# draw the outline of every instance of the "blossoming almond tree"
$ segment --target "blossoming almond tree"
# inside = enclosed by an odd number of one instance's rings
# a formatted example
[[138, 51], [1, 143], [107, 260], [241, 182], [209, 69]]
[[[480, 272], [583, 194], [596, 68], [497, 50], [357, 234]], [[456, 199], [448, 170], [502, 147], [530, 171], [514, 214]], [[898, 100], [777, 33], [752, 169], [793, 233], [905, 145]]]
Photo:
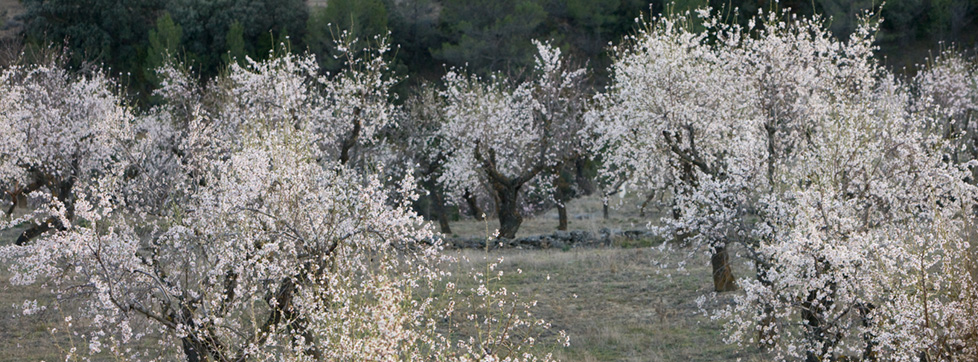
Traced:
[[335, 74], [321, 74], [313, 56], [298, 56], [287, 53], [265, 62], [248, 61], [245, 67], [232, 63], [229, 75], [213, 87], [210, 96], [215, 99], [215, 118], [232, 126], [255, 114], [267, 114], [286, 119], [297, 127], [304, 127], [317, 134], [315, 141], [323, 160], [338, 160], [342, 163], [362, 163], [367, 161], [358, 160], [358, 150], [363, 146], [378, 141], [375, 137], [381, 129], [392, 124], [394, 115], [393, 96], [389, 91], [391, 86], [396, 83], [388, 64], [390, 46], [388, 37], [374, 38], [375, 46], [360, 51], [348, 47], [355, 39], [338, 42], [337, 46], [345, 68]]
[[[756, 98], [746, 90], [750, 80], [731, 65], [732, 59], [706, 43], [709, 33], [693, 31], [692, 19], [675, 17], [662, 19], [658, 24], [645, 26], [636, 36], [627, 39], [625, 47], [616, 49], [617, 59], [612, 67], [613, 79], [607, 91], [596, 96], [596, 107], [588, 116], [589, 132], [596, 135], [595, 152], [602, 153], [603, 173], [622, 192], [628, 189], [647, 191], [670, 189], [674, 199], [673, 219], [664, 219], [671, 228], [662, 231], [709, 246], [713, 255], [714, 283], [716, 291], [734, 290], [735, 285], [726, 250], [727, 239], [736, 234], [742, 212], [735, 203], [744, 201], [740, 195], [731, 195], [731, 191], [755, 189], [755, 174], [764, 150], [751, 146], [761, 139], [760, 120], [753, 108]], [[710, 199], [706, 210], [700, 210], [699, 200]]]
[[921, 136], [919, 119], [905, 116], [900, 89], [885, 77], [880, 81], [865, 85], [877, 96], [859, 102], [855, 99], [831, 105], [831, 116], [821, 121], [817, 133], [812, 135], [811, 144], [793, 159], [786, 171], [797, 182], [767, 201], [763, 211], [765, 227], [755, 230], [761, 241], [758, 250], [764, 261], [755, 280], [742, 281], [747, 294], [737, 298], [737, 303], [718, 315], [733, 320], [728, 326], [736, 340], [759, 330], [758, 341], [776, 351], [779, 358], [817, 360], [851, 357], [899, 360], [974, 359], [974, 338], [969, 336], [975, 320], [975, 286], [969, 270], [973, 270], [975, 256], [968, 242], [973, 229], [974, 188], [965, 182], [966, 171], [943, 162], [939, 153], [932, 152], [940, 142]]
[[926, 135], [926, 120], [906, 111], [910, 99], [905, 87], [875, 61], [873, 41], [876, 30], [871, 14], [847, 41], [835, 40], [819, 19], [779, 19], [772, 13], [758, 28], [743, 36], [744, 73], [754, 75], [766, 135], [768, 195], [760, 195], [757, 209], [760, 221], [752, 230], [757, 278], [743, 281], [747, 296], [737, 302], [741, 312], [729, 326], [741, 333], [760, 330], [759, 339], [783, 357], [821, 360], [847, 357], [900, 359], [971, 359], [976, 354], [966, 346], [975, 342], [958, 328], [975, 325], [974, 284], [970, 277], [958, 277], [973, 268], [975, 256], [968, 245], [973, 221], [974, 188], [964, 181], [969, 173], [955, 164], [943, 163], [948, 141]]
[[[340, 114], [387, 114], [351, 101], [334, 105], [323, 94], [361, 94], [356, 91], [324, 90], [328, 87], [352, 86], [350, 79], [371, 79], [350, 73], [335, 81], [319, 77], [312, 58], [286, 54], [232, 69], [206, 87], [197, 85], [187, 69], [171, 64], [161, 69], [161, 105], [138, 117], [122, 112], [135, 131], [121, 135], [103, 170], [91, 173], [89, 187], [75, 190], [75, 222], [68, 221], [65, 203], [53, 198], [49, 213], [62, 222], [61, 227], [38, 236], [28, 244], [0, 247], [0, 258], [11, 264], [13, 285], [44, 283], [62, 297], [80, 300], [78, 310], [65, 305], [63, 314], [90, 322], [85, 329], [73, 331], [89, 345], [68, 351], [67, 359], [109, 356], [125, 360], [243, 361], [248, 360], [503, 360], [545, 361], [528, 349], [534, 343], [511, 339], [518, 330], [530, 330], [545, 323], [516, 315], [500, 317], [474, 311], [473, 319], [516, 321], [509, 327], [492, 329], [494, 337], [484, 341], [457, 340], [441, 332], [443, 320], [454, 313], [453, 300], [436, 301], [443, 258], [428, 226], [407, 206], [417, 195], [410, 177], [393, 189], [382, 185], [379, 177], [354, 168], [353, 146], [367, 144], [350, 136], [370, 138], [382, 116], [359, 119], [353, 118], [323, 119]], [[43, 114], [33, 110], [22, 112], [22, 122]], [[146, 341], [159, 340], [159, 352], [144, 346]], [[3, 119], [3, 129], [15, 129], [10, 119]], [[3, 92], [19, 89], [5, 84]], [[113, 128], [97, 129], [113, 135]], [[354, 111], [332, 109], [350, 106]]]
[[445, 149], [449, 151], [445, 171], [439, 180], [459, 198], [466, 191], [487, 185], [496, 199], [501, 237], [513, 239], [522, 221], [519, 198], [525, 187], [535, 183], [548, 188], [543, 172], [573, 157], [579, 151], [576, 143], [578, 130], [582, 127], [580, 115], [581, 87], [585, 73], [583, 69], [571, 70], [562, 59], [560, 51], [546, 43], [536, 42], [538, 53], [533, 73], [528, 81], [513, 86], [498, 74], [485, 79], [452, 71], [443, 78], [445, 89], [441, 94], [444, 100], [443, 113], [446, 120], [440, 131]]
[[[951, 50], [947, 50], [939, 55], [922, 69], [913, 79], [914, 96], [911, 100], [911, 111], [925, 120], [929, 131], [946, 140], [949, 161], [955, 163], [964, 163], [978, 158], [978, 104], [978, 67], [974, 62]], [[976, 180], [973, 175], [970, 181], [975, 184]]]
[[[303, 65], [308, 58], [285, 56], [233, 70], [202, 97], [187, 95], [176, 101], [207, 99], [218, 106], [210, 110], [203, 104], [192, 105], [184, 137], [176, 137], [180, 168], [169, 174], [179, 188], [168, 195], [167, 209], [145, 212], [143, 199], [118, 198], [132, 181], [116, 173], [104, 172], [77, 202], [79, 224], [62, 221], [62, 229], [24, 246], [4, 248], [3, 254], [15, 263], [14, 283], [46, 282], [60, 290], [76, 290], [90, 297], [83, 313], [93, 317], [94, 332], [85, 336], [93, 353], [106, 349], [125, 359], [147, 356], [119, 347], [149, 335], [170, 336], [188, 360], [235, 360], [282, 356], [340, 359], [377, 358], [409, 352], [418, 337], [413, 327], [427, 312], [424, 299], [412, 307], [410, 290], [438, 275], [430, 269], [437, 247], [411, 244], [431, 237], [430, 233], [404, 204], [390, 206], [378, 180], [367, 176], [367, 182], [337, 160], [320, 161], [323, 122], [311, 114], [295, 113], [318, 101], [311, 94], [322, 89], [303, 82], [311, 77], [289, 76], [317, 70]], [[178, 112], [177, 101], [150, 115], [189, 116]], [[193, 90], [186, 80], [170, 78], [171, 90]], [[157, 132], [144, 132], [146, 138], [168, 132], [160, 130], [174, 124], [173, 120], [156, 122]], [[140, 151], [172, 153], [171, 147], [144, 147]], [[69, 216], [63, 206], [53, 212], [63, 221]], [[368, 330], [378, 333], [358, 337], [355, 343], [349, 339]]]
[[[16, 243], [22, 245], [51, 229], [64, 229], [74, 220], [74, 205], [77, 191], [97, 186], [94, 181], [101, 174], [113, 172], [113, 165], [126, 156], [121, 153], [124, 140], [130, 139], [132, 116], [126, 101], [116, 95], [116, 85], [103, 74], [74, 75], [52, 62], [38, 65], [14, 66], [3, 70], [0, 76], [0, 135], [4, 141], [0, 146], [0, 188], [11, 203], [4, 209], [7, 219], [0, 226], [5, 227], [25, 222], [32, 225], [17, 238]], [[26, 196], [39, 201], [41, 205], [24, 217], [11, 219], [19, 199]]]
[[558, 230], [566, 230], [568, 223], [566, 204], [572, 196], [573, 190], [568, 170], [578, 167], [577, 163], [582, 162], [587, 155], [586, 151], [586, 141], [578, 135], [584, 125], [583, 117], [586, 109], [587, 94], [585, 85], [587, 75], [585, 68], [576, 68], [567, 57], [563, 57], [559, 48], [554, 48], [547, 44], [538, 44], [537, 73], [533, 79], [536, 99], [540, 105], [541, 116], [552, 128], [546, 136], [554, 144], [553, 148], [559, 150], [557, 160], [549, 169], [547, 177], [551, 182], [550, 196], [555, 202], [558, 213]]
[[[605, 172], [635, 184], [671, 185], [679, 212], [659, 231], [692, 233], [694, 245], [710, 245], [718, 236], [740, 244], [757, 274], [737, 281], [745, 292], [715, 315], [725, 320], [730, 342], [755, 341], [770, 349], [777, 359], [818, 361], [851, 358], [907, 360], [924, 359], [972, 359], [975, 355], [973, 331], [975, 320], [974, 248], [970, 244], [975, 188], [964, 181], [969, 174], [957, 164], [943, 162], [946, 141], [927, 135], [925, 119], [907, 111], [909, 99], [905, 87], [873, 60], [873, 25], [867, 21], [845, 42], [835, 39], [819, 20], [787, 18], [777, 11], [753, 20], [747, 28], [725, 25], [705, 10], [700, 13], [705, 34], [680, 25], [689, 17], [668, 17], [636, 37], [635, 45], [624, 50], [614, 65], [615, 83], [599, 100], [599, 112], [593, 120], [609, 165]], [[667, 127], [675, 114], [688, 116], [684, 149]], [[656, 99], [674, 96], [675, 105], [656, 103]], [[722, 76], [740, 80], [734, 87], [723, 83]], [[704, 68], [679, 73], [704, 62]], [[696, 88], [697, 81], [713, 86]], [[697, 120], [710, 122], [697, 127]]]
[[439, 111], [441, 106], [437, 88], [433, 83], [423, 83], [414, 89], [414, 93], [406, 101], [397, 126], [390, 130], [395, 133], [388, 138], [394, 140], [393, 144], [401, 158], [401, 164], [419, 180], [428, 193], [433, 211], [437, 216], [441, 234], [452, 235], [448, 219], [448, 212], [445, 197], [445, 190], [437, 181], [443, 170], [446, 159], [446, 152], [440, 145], [439, 128], [443, 121]]

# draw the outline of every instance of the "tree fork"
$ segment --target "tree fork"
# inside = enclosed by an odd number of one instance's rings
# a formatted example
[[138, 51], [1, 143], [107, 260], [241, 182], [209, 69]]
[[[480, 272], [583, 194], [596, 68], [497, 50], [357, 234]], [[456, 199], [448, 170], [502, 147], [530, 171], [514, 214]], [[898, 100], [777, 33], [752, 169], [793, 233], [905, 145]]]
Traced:
[[482, 208], [478, 205], [478, 201], [474, 195], [467, 189], [465, 189], [463, 197], [465, 200], [470, 211], [471, 216], [478, 221], [484, 221], [484, 212]]
[[518, 201], [517, 199], [520, 187], [497, 180], [493, 180], [492, 184], [495, 191], [498, 196], [499, 202], [497, 206], [497, 213], [500, 224], [499, 238], [503, 238], [514, 239], [523, 219], [518, 210]]

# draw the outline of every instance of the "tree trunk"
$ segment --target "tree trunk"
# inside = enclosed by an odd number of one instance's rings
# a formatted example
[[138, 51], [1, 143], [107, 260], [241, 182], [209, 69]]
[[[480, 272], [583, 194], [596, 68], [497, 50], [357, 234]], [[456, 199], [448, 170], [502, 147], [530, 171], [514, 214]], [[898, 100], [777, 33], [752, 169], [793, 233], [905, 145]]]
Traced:
[[[810, 346], [820, 346], [820, 350], [816, 352], [809, 350], [806, 357], [806, 362], [811, 362], [824, 361], [824, 357], [835, 348], [838, 343], [838, 339], [834, 334], [827, 332], [831, 325], [825, 317], [828, 311], [832, 309], [836, 292], [836, 285], [832, 282], [830, 282], [821, 289], [812, 288], [805, 300], [801, 304], [801, 317], [806, 322], [805, 327], [806, 336], [810, 342]], [[823, 265], [816, 265], [816, 271], [821, 267], [827, 269], [830, 267], [824, 258], [818, 258], [815, 263]]]
[[558, 218], [558, 230], [567, 230], [568, 226], [568, 217], [566, 207], [566, 202], [570, 200], [573, 195], [573, 188], [570, 186], [572, 181], [569, 172], [565, 173], [563, 167], [558, 169], [558, 174], [556, 180], [555, 199], [557, 204]]
[[[26, 230], [16, 239], [15, 245], [22, 246], [26, 244], [35, 238], [52, 229], [65, 230], [68, 225], [63, 225], [60, 218], [56, 217], [51, 217], [42, 223], [37, 224]], [[72, 193], [72, 189], [75, 182], [75, 177], [71, 176], [68, 180], [60, 183], [54, 190], [55, 192], [53, 196], [63, 203], [65, 210], [65, 217], [69, 222], [73, 221], [74, 215], [74, 199]], [[72, 164], [77, 166], [77, 160]]]
[[466, 189], [463, 196], [465, 199], [470, 211], [472, 217], [479, 221], [484, 221], [484, 212], [478, 204], [476, 197]]
[[729, 255], [725, 247], [726, 246], [715, 246], [713, 249], [713, 254], [711, 257], [711, 261], [713, 272], [713, 278], [715, 290], [717, 292], [735, 291], [737, 287], [733, 273], [729, 263]]
[[359, 107], [355, 107], [353, 117], [353, 128], [349, 136], [342, 141], [341, 146], [340, 163], [346, 165], [349, 161], [351, 157], [351, 150], [357, 143], [362, 126], [359, 117], [361, 113], [361, 109]]
[[[863, 339], [864, 339], [865, 347], [862, 354], [862, 359], [865, 361], [877, 361], [878, 359], [876, 348], [878, 345], [875, 332], [865, 333]], [[872, 320], [871, 314], [876, 306], [868, 302], [866, 303], [858, 303], [856, 308], [859, 313], [860, 322], [868, 331], [871, 326]]]
[[514, 239], [523, 219], [518, 210], [518, 198], [519, 187], [498, 181], [493, 181], [492, 185], [496, 193], [499, 202], [497, 206], [497, 213], [500, 223], [499, 238]]
[[34, 225], [23, 232], [18, 237], [15, 242], [15, 245], [19, 246], [23, 246], [35, 238], [50, 230], [54, 228], [52, 225], [56, 224], [61, 225], [57, 218], [52, 217], [39, 224]]
[[559, 230], [566, 231], [568, 228], [568, 220], [567, 213], [565, 205], [562, 202], [557, 205], [558, 216], [559, 220], [557, 229]]
[[183, 352], [186, 358], [187, 362], [200, 362], [206, 360], [206, 349], [194, 338], [188, 336], [181, 339]]
[[602, 215], [605, 220], [609, 219], [609, 210], [608, 201], [606, 198], [603, 202], [602, 209]]
[[645, 217], [646, 215], [646, 209], [648, 205], [653, 199], [655, 195], [655, 191], [653, 191], [649, 193], [649, 194], [645, 201], [644, 201], [640, 207], [640, 217]]
[[433, 189], [431, 193], [434, 211], [437, 215], [438, 220], [441, 233], [451, 235], [452, 233], [449, 223], [443, 196], [437, 189]]
[[578, 157], [575, 161], [575, 175], [576, 181], [580, 190], [582, 195], [591, 195], [597, 190], [593, 178], [588, 176], [586, 171], [587, 171], [591, 162], [583, 157]]
[[[769, 351], [771, 347], [777, 344], [780, 338], [775, 329], [776, 320], [774, 316], [774, 309], [769, 302], [765, 302], [763, 306], [762, 318], [759, 324], [758, 335], [759, 348], [765, 351]], [[760, 260], [755, 260], [755, 276], [757, 281], [766, 287], [772, 287], [772, 284], [768, 277], [767, 272], [770, 268], [769, 264]]]
[[7, 215], [5, 216], [11, 217], [17, 205], [18, 201], [18, 197], [16, 194], [12, 193], [8, 193], [9, 196], [10, 194], [11, 200], [11, 204], [9, 208], [6, 213]]
[[806, 357], [805, 362], [817, 362], [822, 361], [828, 346], [825, 340], [825, 332], [821, 322], [822, 320], [819, 305], [819, 298], [816, 297], [817, 292], [811, 291], [806, 299], [801, 306], [801, 317], [806, 323], [806, 334], [810, 341], [811, 345], [820, 344], [822, 347], [818, 354], [809, 349], [806, 353]]

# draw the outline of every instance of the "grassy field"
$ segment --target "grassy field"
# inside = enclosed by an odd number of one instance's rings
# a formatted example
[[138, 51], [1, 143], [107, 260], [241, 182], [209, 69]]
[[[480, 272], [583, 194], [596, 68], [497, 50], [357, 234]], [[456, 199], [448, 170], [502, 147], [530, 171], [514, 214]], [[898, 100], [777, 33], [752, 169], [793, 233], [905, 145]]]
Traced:
[[[498, 269], [505, 272], [502, 284], [525, 299], [539, 302], [534, 314], [553, 323], [553, 330], [565, 330], [571, 338], [571, 347], [556, 349], [555, 356], [564, 361], [755, 361], [764, 360], [755, 350], [737, 351], [735, 347], [723, 343], [720, 323], [701, 315], [694, 300], [701, 295], [710, 293], [709, 270], [706, 263], [692, 263], [685, 273], [677, 273], [655, 266], [655, 262], [670, 261], [674, 263], [686, 256], [684, 251], [662, 251], [643, 247], [635, 248], [584, 249], [531, 251], [505, 250], [490, 252], [489, 259], [504, 258]], [[85, 346], [79, 341], [70, 339], [68, 335], [51, 329], [68, 330], [63, 318], [57, 311], [50, 311], [34, 316], [19, 316], [20, 307], [24, 300], [37, 299], [41, 302], [52, 302], [53, 296], [40, 287], [10, 286], [5, 272], [0, 284], [0, 343], [0, 361], [23, 361], [56, 360], [72, 346]], [[449, 251], [471, 259], [458, 268], [479, 267], [484, 263], [485, 252], [473, 250]], [[75, 328], [83, 328], [84, 321], [75, 321]]]
[[[711, 292], [710, 273], [707, 263], [692, 263], [683, 274], [656, 266], [656, 262], [666, 262], [672, 265], [686, 257], [685, 250], [669, 251], [640, 247], [636, 248], [613, 248], [530, 251], [502, 250], [489, 253], [489, 259], [504, 258], [498, 269], [505, 272], [502, 283], [510, 290], [515, 291], [523, 298], [538, 301], [536, 314], [552, 323], [554, 329], [566, 331], [571, 339], [570, 347], [556, 350], [555, 356], [564, 361], [765, 361], [764, 355], [753, 349], [738, 351], [735, 346], [723, 344], [721, 324], [701, 314], [695, 300], [700, 296]], [[472, 250], [454, 252], [468, 257], [474, 265], [484, 263], [486, 252]]]
[[[595, 249], [543, 250], [495, 250], [488, 253], [480, 250], [462, 250], [446, 251], [461, 260], [453, 269], [460, 271], [483, 268], [487, 260], [504, 259], [498, 268], [506, 273], [500, 285], [518, 293], [523, 300], [538, 301], [534, 314], [551, 322], [554, 330], [565, 330], [571, 338], [571, 347], [555, 349], [555, 356], [564, 361], [764, 361], [764, 355], [753, 349], [738, 351], [736, 347], [723, 343], [721, 323], [702, 315], [695, 302], [698, 297], [711, 292], [708, 258], [702, 254], [689, 261], [685, 273], [657, 266], [662, 263], [673, 266], [688, 257], [689, 250], [658, 250], [650, 240], [629, 245]], [[0, 361], [18, 361], [61, 360], [64, 353], [73, 346], [84, 349], [85, 343], [73, 339], [63, 316], [55, 309], [37, 315], [23, 316], [20, 311], [25, 300], [37, 300], [42, 303], [55, 301], [53, 295], [41, 286], [11, 286], [6, 264], [0, 268]], [[613, 209], [610, 220], [600, 219], [601, 203], [592, 197], [570, 203], [571, 230], [595, 230], [603, 227], [626, 228], [643, 228], [652, 218], [638, 218], [637, 203], [626, 200]], [[555, 212], [527, 219], [519, 235], [552, 232], [556, 225]], [[487, 222], [465, 221], [452, 223], [453, 231], [468, 236], [484, 235], [487, 227], [491, 233], [496, 227], [494, 219]], [[11, 243], [18, 231], [10, 230], [0, 234], [0, 246]], [[83, 328], [85, 321], [72, 321], [72, 330]]]

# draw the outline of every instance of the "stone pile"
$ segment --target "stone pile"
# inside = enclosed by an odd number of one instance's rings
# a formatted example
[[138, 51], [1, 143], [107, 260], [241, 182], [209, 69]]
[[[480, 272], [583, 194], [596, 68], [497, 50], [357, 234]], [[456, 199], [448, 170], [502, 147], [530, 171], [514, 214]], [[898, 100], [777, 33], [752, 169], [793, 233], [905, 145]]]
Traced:
[[[592, 247], [611, 246], [615, 240], [631, 240], [651, 238], [658, 238], [649, 230], [624, 230], [604, 228], [595, 233], [581, 230], [569, 231], [558, 231], [551, 234], [536, 235], [509, 239], [502, 238], [490, 240], [490, 249], [506, 248], [527, 249], [548, 249], [552, 248], [563, 249], [585, 247]], [[450, 249], [461, 249], [465, 248], [482, 249], [486, 248], [486, 237], [456, 237], [444, 239], [444, 245]]]

